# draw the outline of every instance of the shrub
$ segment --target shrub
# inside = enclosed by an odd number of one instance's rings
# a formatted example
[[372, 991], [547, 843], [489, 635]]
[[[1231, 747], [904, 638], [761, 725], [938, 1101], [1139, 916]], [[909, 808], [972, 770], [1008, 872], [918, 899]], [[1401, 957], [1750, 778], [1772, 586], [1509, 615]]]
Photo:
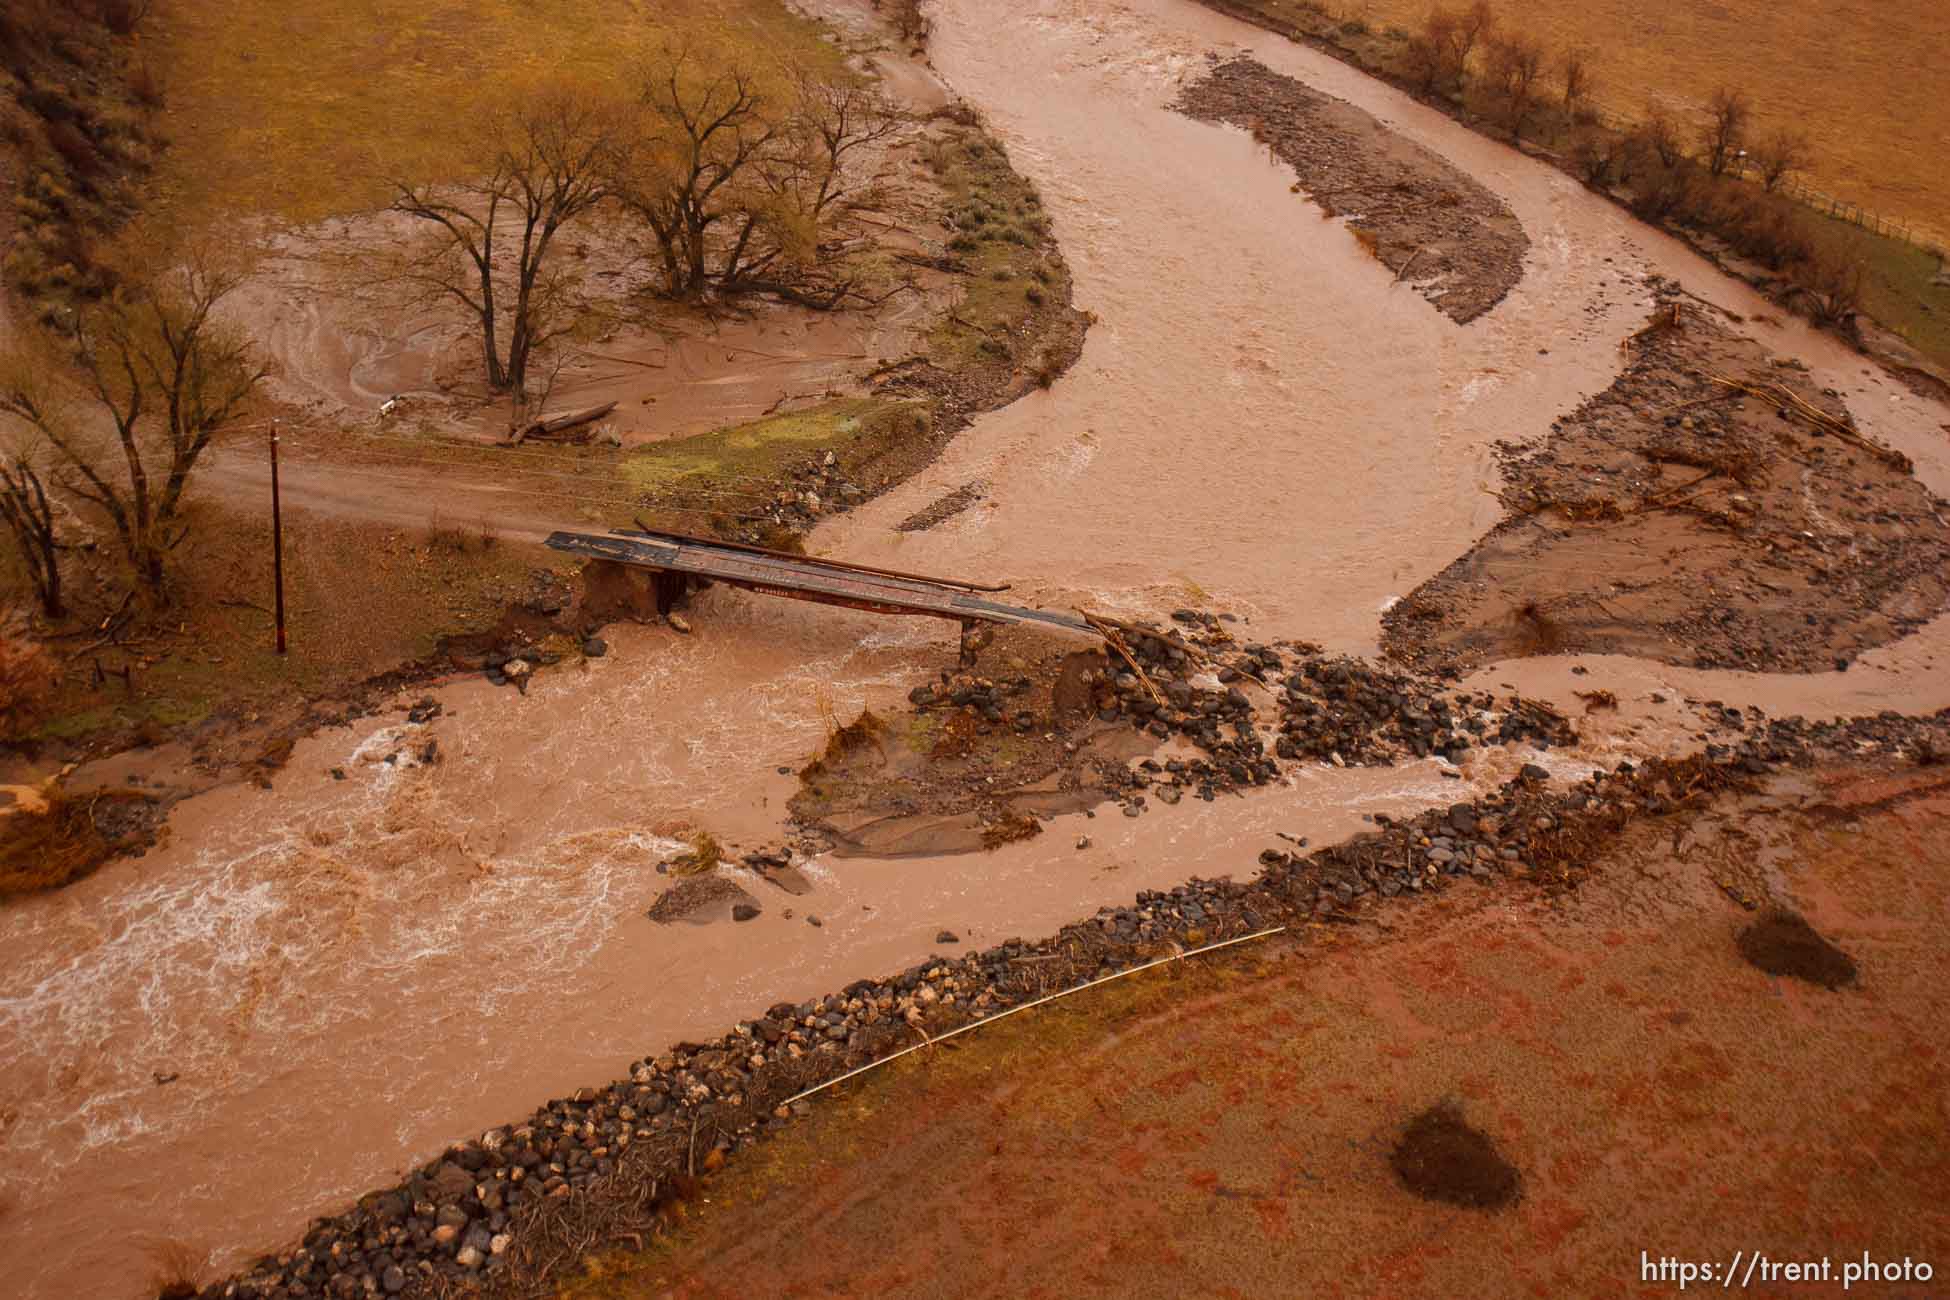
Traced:
[[1667, 165], [1649, 169], [1635, 184], [1631, 206], [1634, 214], [1649, 222], [1669, 221], [1684, 222], [1693, 218], [1698, 200], [1696, 185], [1687, 167]]
[[1579, 130], [1573, 141], [1571, 155], [1578, 174], [1587, 184], [1602, 188], [1608, 186], [1618, 174], [1624, 142], [1613, 133], [1602, 129], [1583, 128]]
[[1646, 150], [1655, 156], [1665, 168], [1676, 167], [1685, 155], [1677, 125], [1665, 108], [1655, 105], [1649, 109], [1639, 132], [1639, 136]]
[[45, 124], [44, 133], [49, 144], [65, 163], [70, 175], [90, 182], [104, 170], [104, 162], [93, 142], [70, 120], [51, 120]]
[[17, 611], [7, 610], [0, 618], [0, 727], [11, 733], [35, 714], [52, 689], [57, 676], [53, 663], [44, 646], [30, 637], [24, 618]]
[[162, 84], [147, 61], [143, 60], [132, 65], [128, 77], [129, 88], [137, 102], [151, 109], [162, 108], [166, 98]]
[[1829, 250], [1821, 250], [1799, 265], [1795, 279], [1799, 295], [1814, 320], [1820, 324], [1833, 325], [1844, 323], [1860, 309], [1864, 278], [1864, 267], [1860, 261]]

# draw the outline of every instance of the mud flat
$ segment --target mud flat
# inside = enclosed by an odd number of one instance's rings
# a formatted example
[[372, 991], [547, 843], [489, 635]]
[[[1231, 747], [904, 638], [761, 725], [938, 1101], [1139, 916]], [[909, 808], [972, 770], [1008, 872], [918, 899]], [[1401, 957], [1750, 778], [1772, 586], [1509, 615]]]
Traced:
[[1299, 184], [1328, 216], [1343, 216], [1372, 255], [1458, 323], [1468, 323], [1497, 305], [1520, 279], [1529, 241], [1515, 215], [1492, 191], [1443, 158], [1382, 126], [1371, 114], [1242, 56], [1217, 63], [1205, 77], [1186, 87], [1175, 107], [1192, 117], [1244, 127], [1295, 169]]

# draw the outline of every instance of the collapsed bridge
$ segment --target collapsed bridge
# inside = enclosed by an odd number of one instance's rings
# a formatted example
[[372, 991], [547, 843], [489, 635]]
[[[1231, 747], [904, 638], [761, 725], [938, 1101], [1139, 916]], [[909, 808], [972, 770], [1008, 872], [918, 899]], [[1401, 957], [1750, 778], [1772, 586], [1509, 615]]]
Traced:
[[977, 631], [984, 626], [1032, 624], [1098, 638], [1103, 630], [1088, 616], [1007, 604], [987, 597], [1008, 590], [1007, 584], [985, 584], [927, 576], [778, 551], [744, 544], [638, 527], [597, 534], [554, 531], [545, 544], [557, 551], [655, 571], [658, 612], [667, 613], [692, 581], [717, 582], [764, 594], [889, 614], [942, 618], [961, 624], [964, 661], [987, 640]]

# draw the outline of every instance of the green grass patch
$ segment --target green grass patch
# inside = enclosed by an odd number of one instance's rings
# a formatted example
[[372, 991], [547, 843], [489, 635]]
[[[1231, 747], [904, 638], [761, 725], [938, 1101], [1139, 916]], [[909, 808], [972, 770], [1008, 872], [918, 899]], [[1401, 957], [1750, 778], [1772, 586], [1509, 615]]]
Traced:
[[1924, 356], [1940, 366], [1950, 367], [1950, 287], [1932, 282], [1939, 266], [1936, 257], [1924, 249], [1832, 217], [1818, 216], [1807, 222], [1811, 238], [1818, 244], [1832, 247], [1861, 262], [1864, 268], [1862, 307], [1882, 326], [1900, 336]]
[[844, 474], [857, 475], [905, 443], [925, 436], [932, 424], [927, 403], [859, 398], [835, 401], [702, 434], [656, 444], [625, 456], [620, 468], [627, 486], [644, 502], [646, 515], [671, 514], [671, 526], [696, 531], [699, 514], [733, 518], [763, 511], [790, 481], [793, 469], [830, 449]]
[[1033, 185], [1012, 168], [1002, 147], [977, 133], [956, 134], [937, 146], [933, 156], [936, 179], [947, 192], [947, 205], [954, 230], [948, 250], [969, 268], [960, 300], [929, 336], [929, 355], [936, 364], [945, 367], [1014, 360], [1012, 337], [1046, 302], [1066, 302], [1068, 272], [1060, 260], [1045, 255], [1049, 223]]

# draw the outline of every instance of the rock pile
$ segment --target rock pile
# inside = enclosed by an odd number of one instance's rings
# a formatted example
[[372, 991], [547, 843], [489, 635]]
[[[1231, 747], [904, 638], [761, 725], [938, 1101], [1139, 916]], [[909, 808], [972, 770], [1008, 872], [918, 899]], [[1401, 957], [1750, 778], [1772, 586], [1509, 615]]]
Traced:
[[1472, 747], [1528, 741], [1539, 748], [1575, 743], [1576, 733], [1567, 720], [1546, 705], [1515, 696], [1501, 709], [1492, 695], [1446, 694], [1425, 680], [1387, 672], [1352, 658], [1309, 658], [1283, 681], [1281, 735], [1275, 749], [1281, 758], [1322, 760], [1349, 766], [1392, 765], [1398, 758], [1438, 755], [1457, 763]]
[[[1225, 663], [1176, 627], [1168, 631], [1128, 630], [1122, 644], [1136, 662], [1136, 670], [1118, 655], [1107, 656], [1105, 666], [1086, 675], [1100, 722], [1124, 721], [1161, 739], [1180, 734], [1210, 756], [1191, 765], [1175, 762], [1163, 768], [1175, 779], [1165, 784], [1195, 788], [1208, 800], [1213, 788], [1262, 784], [1277, 777], [1277, 768], [1255, 727], [1256, 710], [1241, 682], [1263, 687], [1261, 672], [1281, 666], [1280, 651], [1266, 646], [1245, 646], [1233, 663]], [[1183, 622], [1210, 618], [1179, 610], [1173, 618]], [[1216, 630], [1216, 619], [1204, 625]]]
[[955, 709], [967, 709], [992, 725], [1010, 725], [1020, 732], [1033, 731], [1038, 724], [1036, 711], [1022, 706], [1021, 698], [1030, 692], [1033, 684], [1027, 675], [998, 680], [966, 673], [944, 674], [940, 682], [914, 688], [907, 697], [918, 710], [940, 712]]
[[835, 452], [829, 449], [796, 467], [789, 483], [781, 485], [775, 497], [776, 515], [782, 522], [812, 522], [825, 515], [846, 510], [867, 498], [868, 491], [848, 479]]

